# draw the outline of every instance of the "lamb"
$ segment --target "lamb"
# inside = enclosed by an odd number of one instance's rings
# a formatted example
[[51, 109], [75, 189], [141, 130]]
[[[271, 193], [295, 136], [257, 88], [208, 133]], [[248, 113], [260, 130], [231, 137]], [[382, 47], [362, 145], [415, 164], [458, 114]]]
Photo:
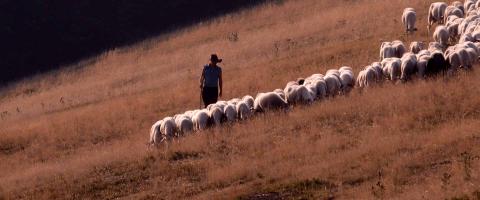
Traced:
[[176, 130], [177, 136], [184, 136], [189, 133], [193, 131], [193, 125], [194, 127], [192, 120], [188, 117], [182, 114], [174, 116], [174, 120], [176, 125]]
[[402, 21], [405, 27], [406, 31], [406, 33], [412, 33], [415, 31], [417, 31], [417, 28], [415, 27], [416, 19], [416, 13], [414, 9], [412, 8], [405, 8], [404, 11], [402, 15]]
[[236, 104], [237, 119], [238, 118], [240, 120], [246, 120], [250, 118], [252, 114], [250, 108], [245, 101], [241, 101]]
[[417, 60], [415, 55], [411, 53], [406, 53], [401, 59], [402, 63], [401, 68], [401, 77], [400, 79], [405, 82], [411, 79], [411, 75], [415, 74], [417, 71]]
[[414, 53], [415, 54], [416, 54], [422, 50], [425, 49], [425, 43], [423, 42], [413, 41], [415, 42], [411, 42], [410, 45], [410, 52]]
[[237, 114], [236, 110], [235, 105], [231, 104], [229, 104], [224, 108], [224, 112], [227, 122], [234, 122], [236, 119]]
[[448, 46], [449, 34], [449, 33], [446, 27], [444, 26], [437, 26], [433, 35], [433, 38], [434, 40], [442, 45], [442, 47], [446, 47]]
[[284, 109], [288, 108], [288, 103], [276, 93], [274, 92], [269, 92], [265, 93], [261, 93], [257, 94], [256, 99], [255, 97], [254, 110], [256, 112], [264, 112], [276, 109]]
[[446, 9], [448, 5], [446, 3], [442, 2], [435, 2], [430, 5], [428, 13], [428, 18], [427, 22], [428, 22], [427, 28], [428, 32], [433, 24], [436, 23], [443, 24], [443, 20], [445, 12]]
[[[201, 131], [206, 129], [209, 125], [211, 119], [209, 115], [209, 111], [205, 109], [201, 109], [203, 110], [199, 110], [194, 113], [192, 120], [194, 126], [194, 130], [197, 131]], [[218, 109], [218, 107], [214, 107], [217, 109]]]

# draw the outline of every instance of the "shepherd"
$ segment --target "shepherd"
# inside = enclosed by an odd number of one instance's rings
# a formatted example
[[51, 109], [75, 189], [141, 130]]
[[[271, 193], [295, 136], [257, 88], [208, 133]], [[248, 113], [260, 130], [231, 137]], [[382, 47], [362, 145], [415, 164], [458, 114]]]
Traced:
[[210, 63], [204, 66], [200, 80], [201, 95], [205, 108], [210, 104], [213, 104], [217, 102], [218, 98], [222, 96], [222, 89], [223, 91], [222, 82], [222, 71], [221, 67], [216, 64], [223, 62], [221, 58], [220, 60], [216, 54], [212, 54], [210, 59]]

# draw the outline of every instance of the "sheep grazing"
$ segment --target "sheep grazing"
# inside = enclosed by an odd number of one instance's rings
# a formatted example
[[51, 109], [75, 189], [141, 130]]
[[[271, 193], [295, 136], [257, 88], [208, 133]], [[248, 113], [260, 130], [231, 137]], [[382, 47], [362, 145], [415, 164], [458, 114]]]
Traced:
[[211, 120], [212, 124], [216, 126], [220, 126], [224, 118], [224, 110], [219, 106], [215, 106], [211, 108], [208, 113], [209, 119]]
[[370, 65], [371, 67], [375, 72], [376, 82], [379, 83], [383, 82], [384, 78], [383, 74], [383, 70], [382, 66], [380, 62], [375, 62]]
[[420, 79], [424, 79], [425, 77], [425, 75], [427, 64], [430, 59], [430, 52], [429, 52], [425, 50], [420, 54], [418, 54], [416, 55], [417, 59], [416, 68], [417, 68], [418, 76]]
[[392, 42], [383, 42], [380, 48], [380, 61], [381, 61], [386, 58], [396, 57], [399, 58], [403, 56], [403, 55], [407, 50], [405, 46], [402, 41], [396, 40]]
[[161, 120], [156, 122], [151, 128], [150, 139], [150, 143], [153, 145], [159, 144], [165, 141], [169, 141], [173, 139], [175, 136], [176, 125], [172, 117], [165, 117], [165, 118]]
[[324, 80], [326, 85], [326, 95], [329, 97], [335, 97], [340, 91], [342, 86], [340, 80], [339, 76], [332, 74], [326, 74], [328, 75], [324, 76]]
[[176, 126], [176, 130], [177, 136], [184, 136], [189, 133], [193, 131], [193, 127], [194, 127], [192, 120], [189, 117], [182, 114], [180, 115], [176, 115], [174, 118], [174, 119]]
[[414, 53], [415, 54], [416, 54], [422, 50], [425, 49], [425, 43], [423, 42], [413, 41], [415, 42], [411, 42], [410, 45], [410, 52]]
[[395, 57], [396, 51], [391, 42], [384, 42], [381, 44], [380, 51], [380, 61], [386, 58]]
[[365, 88], [372, 87], [376, 82], [376, 73], [374, 69], [370, 66], [366, 66], [363, 70], [359, 72], [357, 77], [356, 82], [357, 87], [361, 88]]
[[430, 42], [428, 47], [428, 51], [432, 52], [437, 51], [443, 51], [443, 48], [441, 44], [437, 42]]
[[458, 30], [460, 25], [463, 21], [464, 19], [453, 15], [448, 17], [445, 25], [449, 34], [449, 38], [451, 42], [453, 42], [459, 39], [459, 32]]
[[245, 120], [249, 119], [252, 115], [251, 109], [250, 108], [247, 104], [246, 102], [242, 101], [240, 103], [239, 101], [236, 105], [237, 118], [240, 120]]
[[478, 1], [474, 0], [466, 0], [464, 3], [464, 12], [466, 11], [470, 11], [475, 9], [476, 5], [476, 2]]
[[352, 90], [355, 84], [355, 77], [353, 71], [351, 67], [344, 66], [339, 69], [340, 74], [339, 78], [342, 86], [341, 91], [342, 93], [347, 94]]
[[417, 60], [416, 55], [411, 53], [406, 53], [401, 59], [402, 63], [401, 68], [401, 75], [400, 79], [405, 82], [411, 80], [411, 76], [417, 72]]
[[425, 76], [427, 77], [431, 77], [436, 75], [442, 72], [444, 73], [447, 72], [448, 68], [448, 64], [442, 52], [436, 51], [437, 52], [433, 52], [429, 57], [429, 59], [426, 65], [425, 72]]
[[388, 79], [393, 82], [395, 82], [400, 78], [401, 72], [401, 59], [397, 58], [387, 58], [382, 61], [382, 69], [384, 76]]
[[444, 48], [448, 46], [449, 34], [448, 30], [447, 29], [445, 26], [437, 26], [434, 32], [433, 37], [434, 40], [442, 45], [443, 49]]
[[299, 104], [297, 103], [304, 104], [311, 104], [314, 100], [315, 97], [311, 95], [313, 94], [303, 85], [293, 84], [288, 85], [288, 83], [284, 90], [286, 101], [290, 104]]
[[446, 10], [445, 8], [443, 19], [445, 23], [446, 22], [448, 17], [451, 16], [457, 16], [459, 18], [463, 18], [464, 16], [464, 12], [460, 9], [452, 5], [453, 6], [447, 6]]
[[308, 88], [306, 89], [315, 90], [315, 89], [317, 90], [313, 92], [317, 95], [315, 95], [315, 99], [324, 99], [327, 95], [327, 88], [326, 83], [323, 77], [325, 77], [323, 75], [319, 74], [313, 74], [305, 79], [305, 83], [303, 84]]
[[462, 13], [465, 13], [466, 10], [465, 9], [463, 4], [461, 4], [463, 3], [459, 1], [455, 1], [450, 5], [454, 6], [462, 11]]
[[405, 8], [402, 15], [402, 23], [403, 23], [405, 27], [406, 33], [412, 33], [418, 29], [415, 27], [416, 19], [416, 13], [414, 9], [412, 8]]
[[235, 98], [230, 100], [226, 103], [229, 104], [233, 104], [234, 106], [243, 99], [237, 98]]
[[428, 13], [428, 19], [427, 23], [428, 23], [427, 27], [428, 33], [431, 27], [434, 23], [443, 24], [443, 20], [445, 12], [445, 11], [448, 6], [446, 3], [442, 2], [435, 2], [430, 5]]
[[228, 104], [224, 109], [224, 114], [226, 118], [226, 121], [232, 123], [230, 122], [234, 122], [236, 119], [237, 114], [235, 105], [231, 104]]
[[158, 121], [152, 125], [150, 132], [150, 138], [149, 143], [152, 145], [159, 144], [163, 141], [163, 137], [160, 130], [161, 125], [163, 122], [163, 120], [160, 120]]
[[201, 131], [207, 129], [209, 125], [211, 119], [209, 115], [209, 111], [205, 109], [201, 110], [199, 110], [194, 113], [192, 120], [194, 126], [194, 130], [197, 131]]
[[253, 109], [254, 103], [254, 98], [252, 96], [248, 95], [247, 95], [243, 97], [242, 100], [244, 102], [248, 105], [249, 109]]
[[274, 92], [269, 92], [265, 93], [261, 93], [257, 94], [256, 99], [255, 97], [254, 110], [256, 112], [264, 112], [277, 109], [284, 109], [288, 108], [288, 103], [276, 93]]

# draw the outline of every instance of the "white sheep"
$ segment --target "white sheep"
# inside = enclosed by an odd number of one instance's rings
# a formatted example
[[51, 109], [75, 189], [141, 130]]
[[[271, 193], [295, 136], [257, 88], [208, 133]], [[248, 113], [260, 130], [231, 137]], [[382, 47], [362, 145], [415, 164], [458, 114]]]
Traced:
[[256, 112], [263, 112], [272, 110], [277, 109], [283, 109], [288, 108], [288, 103], [276, 93], [274, 92], [268, 92], [266, 93], [261, 93], [257, 94], [256, 99], [255, 97], [254, 110]]
[[384, 80], [382, 64], [379, 62], [374, 62], [370, 65], [375, 72], [376, 77], [376, 81], [377, 83], [381, 83]]
[[444, 51], [441, 49], [443, 49], [442, 45], [440, 43], [436, 42], [430, 42], [428, 47], [428, 51], [432, 52], [437, 51]]
[[243, 101], [247, 104], [250, 109], [253, 109], [254, 103], [254, 98], [252, 96], [248, 95], [247, 95], [243, 97], [242, 100]]
[[284, 90], [285, 96], [286, 101], [290, 104], [299, 104], [297, 103], [305, 104], [309, 104], [313, 102], [315, 98], [304, 85], [292, 84], [288, 85], [288, 83]]
[[165, 118], [161, 120], [156, 122], [151, 128], [150, 137], [150, 142], [152, 145], [159, 144], [165, 141], [169, 141], [173, 139], [175, 137], [175, 133], [176, 125], [172, 117], [165, 117]]
[[425, 49], [425, 44], [424, 42], [414, 41], [410, 43], [410, 52], [414, 53], [415, 54], [416, 54], [422, 50]]
[[[209, 122], [211, 119], [209, 115], [209, 111], [205, 109], [201, 109], [203, 110], [199, 110], [194, 113], [192, 120], [194, 126], [194, 130], [197, 131], [201, 131], [206, 129], [207, 127], [208, 129]], [[217, 107], [216, 107], [217, 109], [219, 108]]]
[[435, 23], [443, 24], [443, 19], [445, 11], [448, 6], [446, 3], [442, 2], [435, 2], [430, 5], [428, 13], [428, 17], [427, 24], [428, 22], [427, 29], [429, 31], [431, 26]]
[[359, 72], [357, 77], [356, 82], [357, 87], [361, 88], [365, 88], [372, 87], [376, 82], [376, 73], [374, 69], [370, 66], [366, 66], [363, 70]]
[[224, 118], [225, 114], [223, 109], [219, 106], [215, 106], [211, 108], [208, 113], [209, 119], [211, 119], [211, 120], [215, 126], [219, 127], [224, 120]]
[[393, 82], [395, 82], [400, 78], [401, 72], [401, 59], [397, 58], [387, 58], [382, 61], [382, 65], [383, 73], [385, 77]]
[[443, 19], [445, 23], [446, 22], [448, 17], [451, 16], [456, 16], [460, 18], [463, 18], [464, 16], [464, 12], [460, 9], [452, 5], [453, 6], [447, 6], [446, 10], [445, 8]]
[[384, 42], [381, 44], [380, 51], [380, 61], [386, 58], [395, 57], [396, 55], [396, 51], [391, 42]]
[[286, 99], [286, 97], [284, 91], [285, 90], [280, 89], [276, 89], [272, 92], [274, 92], [278, 94], [284, 99]]
[[403, 81], [407, 81], [411, 79], [411, 76], [417, 72], [417, 62], [416, 55], [412, 53], [408, 53], [401, 57], [402, 64], [401, 67], [401, 78], [399, 78]]
[[234, 122], [236, 119], [237, 114], [235, 105], [231, 104], [229, 104], [224, 108], [224, 112], [227, 122]]
[[174, 120], [176, 125], [176, 130], [177, 136], [184, 136], [189, 133], [193, 131], [193, 126], [194, 126], [192, 121], [189, 117], [182, 114], [174, 116]]
[[448, 46], [449, 34], [449, 33], [446, 27], [444, 26], [437, 26], [433, 35], [433, 38], [434, 40], [442, 45], [442, 47], [446, 47]]
[[324, 80], [326, 84], [326, 93], [328, 97], [334, 97], [340, 92], [342, 85], [338, 76], [337, 75], [329, 74], [324, 77]]
[[236, 104], [237, 119], [238, 118], [240, 120], [246, 120], [250, 118], [252, 114], [250, 107], [249, 107], [245, 101], [241, 101]]
[[416, 19], [416, 13], [414, 9], [412, 8], [406, 8], [403, 13], [402, 16], [402, 21], [405, 27], [406, 33], [412, 33], [415, 31], [417, 31], [417, 28], [415, 27]]
[[344, 66], [345, 67], [341, 67], [339, 71], [340, 73], [340, 74], [339, 78], [342, 86], [341, 88], [341, 92], [345, 94], [349, 93], [353, 88], [355, 84], [355, 78], [352, 68]]
[[461, 4], [463, 3], [459, 1], [455, 1], [450, 4], [461, 10], [463, 14], [464, 13], [465, 13], [466, 10], [465, 9], [463, 4]]

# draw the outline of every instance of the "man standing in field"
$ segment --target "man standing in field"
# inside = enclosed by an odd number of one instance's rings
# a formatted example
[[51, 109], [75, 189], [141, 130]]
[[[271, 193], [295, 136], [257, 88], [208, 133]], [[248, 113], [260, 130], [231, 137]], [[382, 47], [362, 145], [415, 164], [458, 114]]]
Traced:
[[204, 66], [200, 80], [201, 96], [206, 108], [210, 104], [216, 103], [219, 96], [222, 97], [222, 69], [216, 64], [222, 62], [222, 58], [220, 60], [216, 54], [212, 54], [210, 59], [210, 63]]

